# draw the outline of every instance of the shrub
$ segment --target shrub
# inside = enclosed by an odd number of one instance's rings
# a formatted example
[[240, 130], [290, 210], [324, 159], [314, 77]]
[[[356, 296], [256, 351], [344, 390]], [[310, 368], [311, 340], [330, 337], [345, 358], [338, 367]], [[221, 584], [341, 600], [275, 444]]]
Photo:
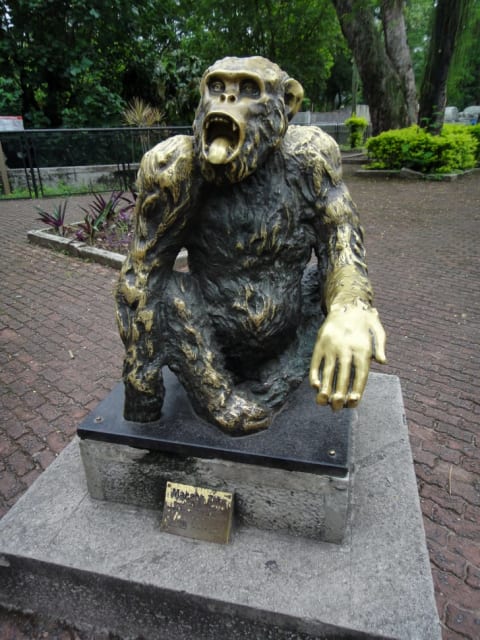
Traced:
[[478, 124], [468, 127], [468, 131], [470, 135], [474, 137], [477, 142], [476, 157], [477, 165], [480, 165], [480, 124]]
[[476, 166], [478, 156], [476, 156], [478, 145], [477, 138], [470, 133], [474, 127], [448, 125], [443, 128], [441, 135], [435, 136], [416, 126], [403, 129], [387, 131], [367, 140], [367, 149], [369, 157], [372, 161], [368, 168], [377, 169], [389, 169], [398, 170], [402, 168], [408, 168], [423, 173], [436, 173], [441, 174], [459, 172]]
[[368, 124], [367, 120], [362, 117], [358, 117], [353, 113], [352, 116], [346, 120], [344, 124], [348, 127], [349, 131], [349, 144], [351, 149], [362, 147], [364, 143], [365, 134]]

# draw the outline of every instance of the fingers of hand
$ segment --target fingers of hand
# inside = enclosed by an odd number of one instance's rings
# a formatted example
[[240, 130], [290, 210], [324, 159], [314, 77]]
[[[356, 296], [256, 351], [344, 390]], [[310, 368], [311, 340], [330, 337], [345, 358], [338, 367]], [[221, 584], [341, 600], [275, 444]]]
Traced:
[[347, 401], [346, 406], [351, 409], [357, 407], [361, 398], [361, 394], [351, 391], [353, 392], [349, 393]]
[[309, 376], [310, 385], [314, 388], [319, 389], [321, 384], [319, 374], [323, 361], [323, 352], [324, 350], [319, 339], [315, 344], [312, 356], [311, 361]]
[[335, 367], [336, 363], [334, 358], [324, 358], [322, 369], [321, 383], [319, 387], [319, 392], [316, 399], [317, 403], [322, 404], [326, 404], [329, 402], [334, 384]]
[[385, 364], [387, 361], [385, 350], [386, 346], [386, 336], [385, 331], [382, 325], [378, 321], [378, 324], [372, 332], [373, 348], [373, 356], [375, 360], [381, 364]]
[[369, 360], [367, 361], [357, 362], [355, 369], [355, 374], [352, 381], [352, 385], [350, 393], [349, 401], [356, 404], [352, 404], [356, 407], [358, 403], [363, 394], [367, 381], [369, 370]]
[[345, 407], [352, 408], [357, 406], [366, 386], [370, 363], [372, 357], [380, 363], [386, 363], [385, 346], [386, 340], [385, 333], [375, 309], [359, 312], [355, 309], [348, 314], [344, 313], [335, 315], [335, 319], [326, 320], [319, 332], [312, 357], [310, 372], [310, 385], [317, 389], [316, 402], [321, 405], [331, 404], [333, 411]]
[[356, 375], [356, 367], [354, 366], [352, 358], [343, 358], [342, 360], [334, 359], [326, 360], [322, 361], [320, 369], [320, 376], [318, 379], [318, 384], [313, 385], [318, 391], [316, 398], [316, 402], [322, 406], [330, 404], [334, 411], [338, 410], [346, 406], [351, 408], [357, 405], [360, 399], [363, 388], [361, 384], [355, 385]]
[[316, 403], [322, 406], [325, 406], [329, 404], [330, 395], [331, 394], [320, 391], [316, 396]]
[[334, 379], [337, 357], [336, 348], [333, 346], [335, 342], [334, 326], [326, 321], [319, 331], [312, 355], [309, 378], [310, 380], [310, 385], [318, 390], [317, 403], [322, 404], [327, 404], [331, 395]]
[[335, 379], [335, 390], [330, 399], [330, 403], [334, 411], [341, 409], [346, 405], [348, 396], [349, 389], [351, 382], [352, 375], [354, 371], [352, 358], [344, 359], [338, 361], [337, 364]]
[[322, 406], [330, 404], [334, 411], [344, 408], [353, 408], [357, 406], [364, 392], [369, 372], [371, 351], [365, 351], [361, 354], [335, 355], [326, 355], [320, 363], [320, 367], [310, 372], [311, 385], [317, 389], [316, 402]]

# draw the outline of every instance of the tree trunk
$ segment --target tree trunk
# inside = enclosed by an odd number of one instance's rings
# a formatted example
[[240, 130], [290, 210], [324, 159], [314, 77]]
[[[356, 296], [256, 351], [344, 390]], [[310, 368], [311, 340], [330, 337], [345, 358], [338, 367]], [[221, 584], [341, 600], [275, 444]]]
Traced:
[[416, 123], [418, 115], [418, 107], [416, 86], [410, 50], [407, 43], [407, 38], [404, 14], [405, 0], [383, 0], [381, 4], [381, 11], [386, 51], [389, 59], [402, 80], [402, 88], [404, 92], [404, 98], [407, 110], [408, 124]]
[[[376, 135], [385, 130], [405, 127], [415, 121], [416, 107], [412, 105], [411, 87], [407, 89], [405, 79], [409, 64], [409, 52], [406, 40], [402, 9], [404, 0], [385, 0], [386, 14], [396, 16], [396, 29], [394, 24], [386, 30], [389, 34], [385, 38], [394, 56], [402, 54], [399, 63], [393, 64], [375, 21], [373, 8], [370, 2], [354, 0], [332, 0], [344, 35], [353, 54], [362, 81], [364, 94], [369, 106], [372, 126], [372, 133]], [[402, 72], [397, 68], [398, 64]]]
[[449, 69], [457, 41], [464, 24], [471, 0], [438, 0], [435, 10], [431, 37], [428, 52], [426, 65], [420, 93], [420, 100], [419, 121], [420, 125], [431, 133], [438, 134], [442, 128], [447, 97], [446, 90]]

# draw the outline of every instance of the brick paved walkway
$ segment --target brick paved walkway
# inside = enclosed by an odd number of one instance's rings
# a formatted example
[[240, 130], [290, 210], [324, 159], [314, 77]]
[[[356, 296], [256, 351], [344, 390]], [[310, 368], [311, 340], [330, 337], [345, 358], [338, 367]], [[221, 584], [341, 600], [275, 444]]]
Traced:
[[[366, 179], [353, 176], [351, 166], [344, 166], [348, 184], [361, 211], [366, 233], [370, 272], [376, 291], [376, 302], [387, 330], [389, 364], [379, 370], [401, 376], [439, 611], [445, 629], [444, 639], [480, 639], [480, 445], [477, 425], [480, 420], [479, 342], [480, 330], [480, 258], [479, 239], [480, 205], [480, 173], [453, 183]], [[0, 203], [0, 515], [6, 512], [69, 441], [82, 418], [108, 393], [120, 376], [123, 350], [114, 325], [112, 291], [117, 275], [115, 271], [26, 244], [26, 230], [38, 227], [32, 201]], [[0, 617], [0, 639], [80, 637], [72, 632], [44, 630], [33, 636], [32, 627], [4, 613]], [[76, 205], [82, 198], [70, 199], [71, 219]], [[46, 209], [52, 204], [46, 200], [41, 203]]]

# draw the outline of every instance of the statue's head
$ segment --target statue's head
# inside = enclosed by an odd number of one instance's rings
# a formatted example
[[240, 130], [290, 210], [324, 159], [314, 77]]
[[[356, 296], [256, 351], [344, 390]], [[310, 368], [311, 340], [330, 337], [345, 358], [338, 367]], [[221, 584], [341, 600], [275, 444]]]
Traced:
[[205, 71], [200, 84], [201, 97], [193, 125], [196, 156], [200, 162], [202, 173], [208, 181], [219, 183], [228, 182], [239, 182], [252, 173], [263, 163], [270, 152], [280, 144], [290, 120], [300, 107], [303, 97], [303, 88], [297, 81], [291, 78], [274, 63], [260, 56], [245, 58], [228, 57], [218, 61]]

